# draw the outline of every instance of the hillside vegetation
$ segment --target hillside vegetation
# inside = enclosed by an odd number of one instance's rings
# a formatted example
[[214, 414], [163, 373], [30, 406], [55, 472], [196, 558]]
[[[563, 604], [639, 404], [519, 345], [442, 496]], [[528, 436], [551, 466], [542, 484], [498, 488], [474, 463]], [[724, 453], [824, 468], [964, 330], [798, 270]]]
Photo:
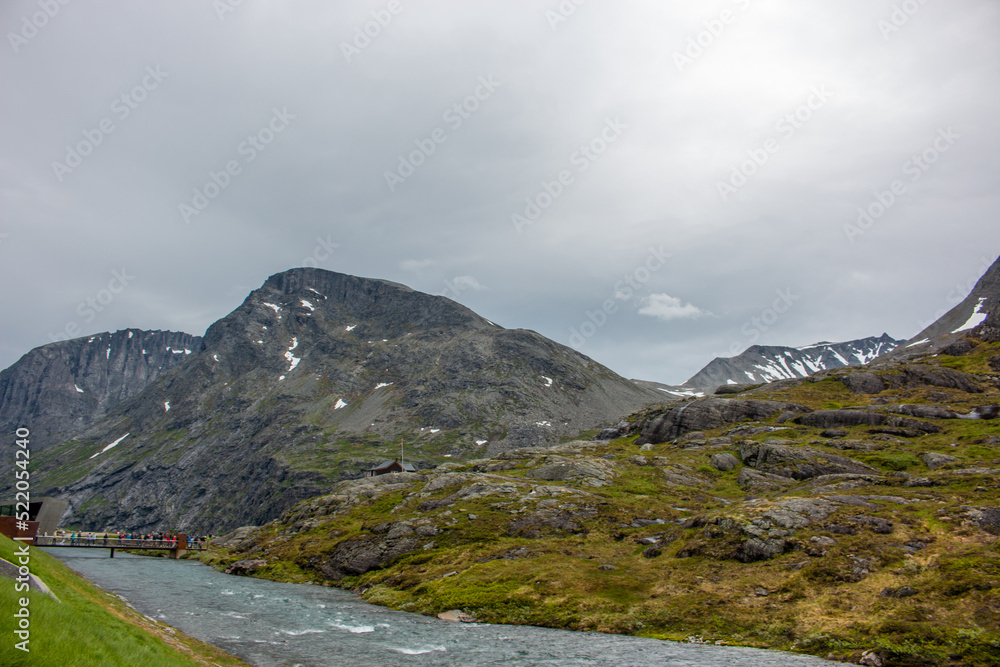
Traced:
[[[549, 448], [521, 448], [487, 459], [441, 465], [435, 471], [341, 482], [329, 494], [305, 501], [264, 527], [240, 529], [226, 537], [210, 561], [232, 573], [295, 581], [315, 581], [359, 591], [367, 601], [430, 615], [457, 608], [479, 620], [787, 649], [854, 661], [872, 650], [888, 665], [1000, 665], [1000, 445], [995, 410], [1000, 382], [1000, 344], [974, 342], [961, 356], [942, 355], [872, 371], [845, 369], [759, 387], [729, 398], [702, 399], [634, 414], [615, 440], [576, 440]], [[758, 417], [711, 425], [734, 414]], [[672, 430], [674, 436], [662, 443], [656, 435]]]

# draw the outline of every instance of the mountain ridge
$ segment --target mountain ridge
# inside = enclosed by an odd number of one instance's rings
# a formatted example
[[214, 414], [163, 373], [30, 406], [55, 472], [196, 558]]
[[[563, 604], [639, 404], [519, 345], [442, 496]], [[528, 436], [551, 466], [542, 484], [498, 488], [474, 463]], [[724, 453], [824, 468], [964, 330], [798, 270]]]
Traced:
[[820, 371], [869, 363], [876, 358], [893, 350], [904, 342], [885, 334], [839, 343], [821, 342], [801, 347], [753, 345], [735, 357], [717, 357], [680, 386], [710, 391], [724, 385], [761, 384], [779, 380], [805, 377]]
[[320, 493], [336, 480], [354, 478], [374, 461], [393, 457], [401, 438], [407, 442], [407, 461], [423, 465], [521, 446], [549, 443], [618, 420], [621, 415], [664, 398], [625, 379], [585, 356], [529, 330], [505, 329], [447, 298], [425, 294], [399, 284], [300, 267], [271, 276], [233, 311], [209, 327], [198, 350], [100, 418], [39, 455], [34, 488], [71, 501], [67, 520], [95, 528], [216, 530], [269, 519], [300, 500]]

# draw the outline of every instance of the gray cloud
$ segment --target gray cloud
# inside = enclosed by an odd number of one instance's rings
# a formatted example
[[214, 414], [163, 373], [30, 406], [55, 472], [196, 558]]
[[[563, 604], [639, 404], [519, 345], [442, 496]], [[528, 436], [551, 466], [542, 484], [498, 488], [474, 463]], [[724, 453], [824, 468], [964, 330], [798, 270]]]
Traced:
[[[878, 334], [912, 335], [998, 254], [1000, 9], [987, 0], [924, 4], [911, 16], [893, 16], [893, 1], [808, 5], [787, 1], [585, 3], [559, 21], [559, 2], [457, 3], [399, 0], [401, 9], [386, 20], [387, 2], [267, 4], [245, 2], [220, 16], [210, 3], [69, 3], [26, 38], [38, 2], [0, 4], [6, 44], [0, 51], [4, 124], [0, 134], [0, 270], [4, 283], [0, 367], [71, 329], [81, 335], [130, 326], [202, 332], [273, 273], [302, 264], [395, 281], [458, 300], [503, 326], [530, 328], [578, 349], [626, 376], [680, 383], [712, 358], [756, 342], [799, 345]], [[714, 317], [668, 318], [644, 315], [666, 294]], [[751, 323], [783, 292], [795, 298], [766, 330]], [[123, 269], [135, 278], [113, 293], [108, 284]], [[669, 257], [650, 271], [651, 248]], [[386, 172], [403, 178], [390, 188]]]

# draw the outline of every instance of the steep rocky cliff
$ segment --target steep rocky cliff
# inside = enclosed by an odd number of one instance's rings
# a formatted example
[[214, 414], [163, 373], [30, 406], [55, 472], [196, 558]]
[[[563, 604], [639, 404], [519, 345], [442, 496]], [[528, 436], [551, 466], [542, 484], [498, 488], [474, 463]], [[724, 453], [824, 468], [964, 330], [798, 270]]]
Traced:
[[62, 437], [73, 434], [95, 422], [122, 401], [137, 395], [165, 371], [176, 366], [201, 349], [202, 341], [200, 337], [178, 332], [129, 329], [49, 344], [31, 350], [13, 365], [0, 373], [0, 432], [10, 433], [20, 427], [30, 428], [32, 435], [32, 451], [38, 452], [57, 443]]

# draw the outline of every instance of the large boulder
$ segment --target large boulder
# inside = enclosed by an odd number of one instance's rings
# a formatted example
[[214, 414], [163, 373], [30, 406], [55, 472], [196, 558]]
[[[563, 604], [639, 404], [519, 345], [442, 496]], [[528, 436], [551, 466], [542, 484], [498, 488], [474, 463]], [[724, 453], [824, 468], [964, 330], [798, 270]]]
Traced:
[[712, 429], [728, 423], [749, 420], [759, 421], [770, 418], [784, 411], [803, 413], [810, 411], [805, 406], [785, 402], [727, 399], [711, 397], [692, 401], [671, 407], [647, 423], [636, 442], [637, 445], [667, 442], [690, 432]]
[[813, 449], [789, 444], [792, 441], [781, 441], [769, 440], [763, 443], [748, 441], [740, 446], [740, 455], [745, 465], [751, 466], [762, 472], [798, 480], [809, 479], [823, 475], [840, 474], [877, 474], [878, 470], [851, 458], [830, 454]]
[[934, 470], [959, 460], [958, 458], [949, 455], [933, 452], [928, 452], [922, 455], [922, 458], [925, 464], [929, 469]]
[[729, 471], [733, 469], [739, 464], [739, 460], [731, 453], [726, 452], [724, 453], [717, 453], [712, 455], [710, 461], [711, 465], [716, 469], [720, 471]]
[[958, 416], [955, 412], [936, 405], [914, 405], [905, 404], [901, 405], [888, 406], [888, 410], [893, 413], [928, 419], [954, 419]]
[[791, 478], [758, 471], [748, 467], [743, 467], [737, 478], [737, 483], [743, 488], [749, 491], [766, 491], [782, 489], [795, 483]]
[[386, 535], [357, 538], [344, 541], [336, 546], [331, 556], [325, 561], [315, 564], [317, 570], [326, 578], [337, 581], [346, 576], [363, 574], [369, 571], [381, 568], [400, 555], [419, 549], [423, 541], [417, 538], [412, 530], [404, 530], [395, 524]]

